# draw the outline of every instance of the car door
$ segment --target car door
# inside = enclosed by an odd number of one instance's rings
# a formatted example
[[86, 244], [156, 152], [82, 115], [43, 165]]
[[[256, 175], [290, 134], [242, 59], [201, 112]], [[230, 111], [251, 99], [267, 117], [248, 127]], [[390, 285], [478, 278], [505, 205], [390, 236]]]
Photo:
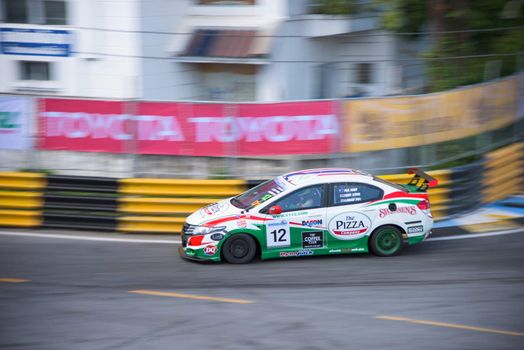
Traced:
[[[265, 222], [265, 242], [261, 242], [268, 253], [277, 252], [282, 256], [288, 256], [284, 252], [299, 251], [304, 251], [304, 255], [312, 255], [312, 250], [317, 249], [321, 249], [325, 247], [325, 241], [327, 190], [327, 185], [323, 184], [318, 184], [298, 189], [266, 206], [261, 212], [266, 214], [269, 220]], [[271, 206], [280, 206], [282, 209], [282, 213], [277, 215], [271, 215], [267, 214]]]
[[364, 183], [351, 182], [330, 183], [327, 213], [327, 245], [329, 249], [338, 252], [350, 252], [367, 251], [367, 236], [374, 230], [373, 223], [377, 214], [377, 210], [374, 206], [368, 207], [369, 202], [383, 198], [383, 190], [379, 187]]

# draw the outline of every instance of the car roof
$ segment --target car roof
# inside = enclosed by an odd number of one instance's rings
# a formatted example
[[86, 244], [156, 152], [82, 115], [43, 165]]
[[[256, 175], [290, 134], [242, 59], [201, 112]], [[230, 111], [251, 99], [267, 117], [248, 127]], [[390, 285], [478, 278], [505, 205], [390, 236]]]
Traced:
[[373, 175], [357, 170], [345, 168], [318, 168], [316, 169], [309, 169], [292, 172], [282, 175], [281, 178], [289, 183], [298, 187], [320, 183], [341, 182], [369, 182], [373, 180]]

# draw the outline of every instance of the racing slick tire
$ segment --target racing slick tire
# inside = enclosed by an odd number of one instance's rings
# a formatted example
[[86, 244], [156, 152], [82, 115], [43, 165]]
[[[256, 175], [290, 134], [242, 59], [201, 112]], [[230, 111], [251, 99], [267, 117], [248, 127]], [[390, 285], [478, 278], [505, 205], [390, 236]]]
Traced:
[[387, 257], [397, 255], [402, 249], [404, 245], [401, 231], [397, 227], [393, 226], [385, 225], [387, 226], [382, 226], [376, 229], [372, 234], [369, 241], [369, 248], [371, 252], [375, 255], [383, 257]]
[[232, 264], [242, 264], [251, 262], [255, 256], [257, 251], [257, 246], [254, 238], [247, 234], [240, 233], [232, 236], [225, 241], [222, 247], [222, 255], [225, 261]]

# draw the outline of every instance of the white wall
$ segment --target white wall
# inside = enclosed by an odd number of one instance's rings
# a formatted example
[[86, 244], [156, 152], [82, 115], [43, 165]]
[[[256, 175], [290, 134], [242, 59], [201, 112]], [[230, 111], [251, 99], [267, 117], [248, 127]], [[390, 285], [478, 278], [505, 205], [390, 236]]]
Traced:
[[[139, 29], [140, 17], [139, 8], [140, 0], [70, 0], [67, 7], [68, 13], [68, 26], [46, 26], [30, 24], [17, 24], [3, 23], [1, 26], [42, 29], [66, 29], [74, 33], [72, 57], [57, 57], [14, 55], [0, 55], [0, 92], [23, 92], [34, 93], [45, 87], [49, 88], [44, 93], [66, 96], [79, 96], [105, 98], [126, 98], [140, 96], [140, 42], [140, 34], [122, 32], [126, 31], [135, 31]], [[15, 64], [21, 60], [46, 61], [53, 63], [55, 81], [33, 81], [19, 82]], [[25, 87], [25, 91], [19, 90]]]

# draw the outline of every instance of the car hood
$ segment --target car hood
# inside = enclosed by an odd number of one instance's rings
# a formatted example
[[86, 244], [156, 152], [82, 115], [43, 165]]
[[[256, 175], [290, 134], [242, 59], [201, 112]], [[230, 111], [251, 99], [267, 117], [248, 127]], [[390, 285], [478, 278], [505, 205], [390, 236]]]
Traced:
[[193, 225], [200, 225], [222, 218], [234, 215], [241, 215], [242, 209], [235, 207], [230, 202], [231, 197], [218, 202], [204, 207], [199, 209], [189, 216], [186, 220], [187, 223]]

